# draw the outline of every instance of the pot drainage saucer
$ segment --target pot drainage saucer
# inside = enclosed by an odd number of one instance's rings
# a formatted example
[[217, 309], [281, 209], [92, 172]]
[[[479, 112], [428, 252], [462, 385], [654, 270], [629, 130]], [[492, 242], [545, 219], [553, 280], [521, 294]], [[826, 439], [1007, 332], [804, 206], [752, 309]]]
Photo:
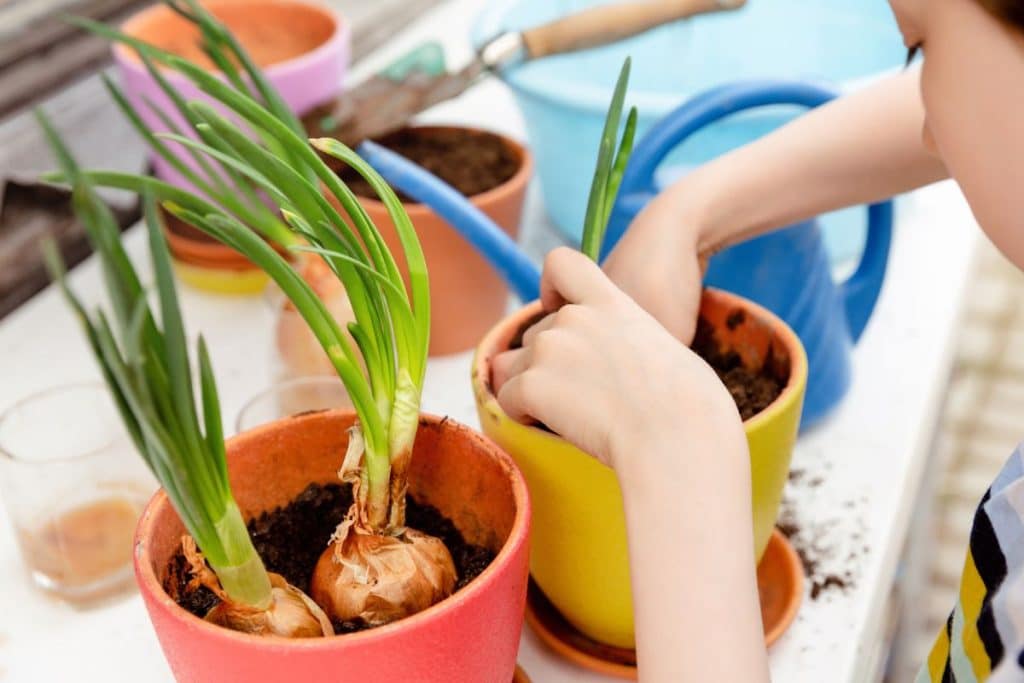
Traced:
[[512, 683], [531, 683], [531, 680], [521, 666], [517, 665]]
[[768, 647], [778, 640], [791, 624], [796, 615], [803, 598], [804, 588], [804, 571], [799, 555], [783, 534], [776, 528], [758, 566], [757, 575], [762, 621], [765, 633], [765, 642]]
[[[531, 579], [528, 591], [526, 621], [544, 644], [561, 656], [583, 667], [606, 675], [635, 680], [637, 676], [635, 651], [599, 643], [582, 634], [565, 619]], [[787, 539], [776, 529], [773, 533], [758, 569], [757, 575], [766, 645], [770, 646], [785, 632], [795, 617], [803, 596], [804, 575], [799, 557]]]

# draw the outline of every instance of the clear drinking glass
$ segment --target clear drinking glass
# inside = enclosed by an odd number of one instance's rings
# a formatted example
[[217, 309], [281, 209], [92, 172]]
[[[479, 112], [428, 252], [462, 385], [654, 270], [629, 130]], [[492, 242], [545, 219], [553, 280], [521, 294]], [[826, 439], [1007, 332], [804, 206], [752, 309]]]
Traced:
[[241, 410], [236, 420], [236, 432], [243, 432], [263, 424], [298, 413], [337, 408], [352, 408], [352, 403], [343, 384], [337, 375], [317, 375], [286, 380], [261, 392], [248, 401]]
[[132, 539], [139, 513], [158, 486], [127, 436], [106, 386], [100, 383], [78, 383], [49, 389], [24, 398], [0, 415], [0, 494], [16, 535], [25, 563], [36, 585], [71, 602], [87, 602], [118, 593], [132, 586]]

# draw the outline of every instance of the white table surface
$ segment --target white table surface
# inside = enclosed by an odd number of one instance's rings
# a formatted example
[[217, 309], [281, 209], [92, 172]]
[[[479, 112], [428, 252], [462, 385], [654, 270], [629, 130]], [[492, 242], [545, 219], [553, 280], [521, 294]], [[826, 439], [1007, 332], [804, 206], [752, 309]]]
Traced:
[[[805, 471], [800, 484], [791, 484], [788, 495], [799, 519], [825, 552], [824, 570], [852, 574], [852, 585], [845, 591], [826, 591], [815, 601], [806, 596], [795, 623], [769, 653], [773, 678], [781, 682], [864, 681], [875, 675], [884, 652], [893, 583], [946, 385], [960, 309], [977, 233], [975, 223], [955, 186], [943, 184], [906, 196], [900, 203], [889, 275], [874, 316], [854, 355], [854, 383], [844, 403], [827, 422], [798, 441], [793, 467]], [[166, 681], [171, 677], [140, 599], [134, 594], [102, 608], [82, 612], [35, 592], [26, 577], [5, 512], [0, 514], [0, 681]], [[51, 287], [0, 323], [0, 410], [32, 392], [58, 384], [99, 376], [70, 314]], [[231, 422], [246, 399], [269, 384], [271, 313], [262, 299], [219, 298], [183, 288], [182, 301], [191, 333], [207, 336], [220, 384], [225, 418]], [[464, 37], [481, 1], [453, 0], [430, 14], [360, 66], [354, 76], [376, 69], [420, 40], [431, 38], [446, 42], [452, 62], [469, 55]], [[426, 114], [425, 119], [481, 124], [523, 138], [523, 123], [508, 94], [499, 83], [489, 82], [456, 101]], [[477, 425], [469, 378], [469, 353], [430, 362], [424, 409]], [[537, 683], [561, 683], [611, 680], [568, 665], [545, 649], [528, 629], [524, 629], [519, 661]], [[529, 196], [523, 227], [534, 250], [553, 242], [535, 186]], [[73, 271], [72, 282], [88, 298], [97, 298], [100, 286], [96, 264], [92, 259]], [[143, 256], [142, 232], [135, 230], [126, 238], [133, 256]]]

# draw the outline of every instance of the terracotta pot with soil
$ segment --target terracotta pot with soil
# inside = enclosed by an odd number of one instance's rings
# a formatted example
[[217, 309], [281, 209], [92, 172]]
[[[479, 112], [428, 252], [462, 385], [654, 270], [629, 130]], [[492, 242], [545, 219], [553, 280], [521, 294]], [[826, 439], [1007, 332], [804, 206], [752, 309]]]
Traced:
[[[300, 115], [339, 94], [349, 62], [350, 29], [348, 23], [327, 7], [299, 0], [208, 0], [202, 4], [230, 30], [294, 114]], [[194, 287], [221, 293], [240, 294], [260, 292], [267, 280], [245, 258], [190, 226], [164, 214], [166, 232], [180, 277]], [[169, 132], [167, 118], [182, 130], [191, 131], [191, 127], [133, 50], [119, 43], [113, 49], [125, 96], [147, 128], [154, 133]], [[165, 5], [157, 4], [131, 17], [120, 27], [125, 34], [214, 70], [214, 65], [201, 48], [200, 28]], [[195, 190], [195, 186], [161, 154], [153, 154], [154, 175], [180, 188]], [[182, 74], [166, 68], [161, 74], [185, 101], [211, 100]], [[168, 149], [194, 172], [205, 173], [181, 144], [165, 142]]]
[[[491, 361], [499, 352], [512, 348], [541, 313], [540, 303], [533, 303], [507, 318], [489, 332], [478, 347], [471, 376], [482, 430], [513, 456], [529, 483], [537, 522], [532, 539], [531, 576], [565, 619], [589, 639], [619, 648], [633, 648], [634, 636], [626, 535], [620, 490], [613, 471], [543, 428], [514, 422], [501, 410], [491, 385]], [[714, 367], [735, 399], [743, 417], [750, 450], [753, 482], [753, 520], [756, 556], [760, 559], [769, 541], [777, 517], [797, 431], [807, 375], [806, 357], [798, 338], [780, 319], [754, 303], [719, 290], [706, 290], [702, 299], [700, 327], [694, 349]]]
[[[410, 473], [408, 524], [441, 538], [451, 553], [459, 575], [454, 594], [423, 611], [387, 625], [363, 630], [360, 624], [334, 623], [338, 636], [297, 640], [254, 636], [221, 628], [199, 618], [217, 601], [213, 594], [188, 590], [180, 580], [183, 563], [181, 543], [184, 527], [164, 493], [154, 496], [137, 528], [135, 562], [138, 583], [165, 654], [178, 681], [337, 681], [341, 680], [496, 683], [513, 680], [527, 584], [527, 542], [531, 513], [525, 482], [512, 461], [491, 441], [446, 418], [422, 416]], [[338, 483], [337, 469], [356, 416], [348, 411], [330, 411], [285, 418], [230, 439], [227, 446], [230, 483], [254, 541], [269, 570], [283, 575], [291, 584], [307, 590], [313, 570], [329, 538], [351, 503], [351, 489]]]
[[[391, 133], [377, 142], [417, 163], [452, 185], [514, 238], [518, 235], [526, 189], [533, 172], [533, 158], [526, 148], [511, 139], [487, 131], [453, 126], [414, 126]], [[508, 287], [494, 270], [456, 230], [428, 207], [402, 197], [406, 209], [415, 227], [425, 255], [431, 279], [432, 322], [430, 355], [444, 355], [471, 349], [486, 331], [504, 315], [508, 299]], [[390, 249], [396, 253], [400, 251], [397, 235], [383, 203], [377, 200], [371, 188], [350, 169], [340, 169], [341, 177], [359, 197], [370, 218], [382, 231]]]

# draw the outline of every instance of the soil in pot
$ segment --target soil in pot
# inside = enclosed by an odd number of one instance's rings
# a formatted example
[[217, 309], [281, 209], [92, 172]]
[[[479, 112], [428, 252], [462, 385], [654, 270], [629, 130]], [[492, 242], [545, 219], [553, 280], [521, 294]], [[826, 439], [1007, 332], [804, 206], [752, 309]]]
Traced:
[[[735, 350], [729, 349], [720, 341], [712, 325], [705, 318], [699, 317], [692, 349], [712, 367], [731, 395], [744, 421], [756, 415], [769, 406], [783, 391], [788, 380], [788, 373], [781, 363], [776, 363], [770, 348], [761, 368], [753, 369], [745, 365], [740, 355]], [[510, 349], [521, 348], [526, 331], [545, 317], [547, 313], [541, 312], [527, 320], [513, 336], [509, 344]], [[726, 322], [730, 329], [734, 329], [745, 321], [746, 312], [737, 310], [729, 316]]]
[[[734, 350], [725, 348], [718, 339], [714, 329], [702, 316], [698, 322], [692, 349], [713, 368], [732, 396], [744, 421], [756, 415], [769, 406], [782, 393], [789, 376], [783, 376], [773, 359], [771, 346], [761, 368], [753, 369], [746, 366], [738, 353]], [[743, 323], [746, 314], [738, 309], [727, 320], [726, 324], [732, 329]]]
[[[290, 583], [308, 594], [313, 571], [330, 537], [352, 503], [351, 489], [347, 484], [311, 484], [286, 506], [263, 514], [249, 522], [248, 527], [255, 546], [269, 571], [280, 574]], [[489, 549], [467, 543], [453, 523], [432, 506], [419, 504], [411, 496], [407, 500], [407, 525], [441, 539], [452, 554], [458, 577], [455, 590], [460, 589], [484, 571], [495, 557]], [[171, 558], [164, 588], [178, 604], [196, 616], [203, 617], [218, 599], [205, 587], [189, 588], [188, 562], [180, 551]], [[354, 622], [335, 622], [336, 635], [367, 629], [365, 624]]]
[[[379, 144], [409, 159], [443, 180], [465, 196], [470, 197], [494, 189], [511, 179], [520, 168], [521, 158], [499, 136], [483, 131], [452, 128], [408, 127], [374, 140]], [[343, 165], [334, 168], [357, 196], [376, 199], [377, 195], [366, 181], [353, 170]], [[399, 192], [400, 199], [405, 203], [415, 203], [415, 201]]]
[[161, 216], [164, 224], [167, 229], [174, 234], [183, 238], [191, 241], [209, 244], [218, 244], [217, 240], [211, 236], [161, 208]]

